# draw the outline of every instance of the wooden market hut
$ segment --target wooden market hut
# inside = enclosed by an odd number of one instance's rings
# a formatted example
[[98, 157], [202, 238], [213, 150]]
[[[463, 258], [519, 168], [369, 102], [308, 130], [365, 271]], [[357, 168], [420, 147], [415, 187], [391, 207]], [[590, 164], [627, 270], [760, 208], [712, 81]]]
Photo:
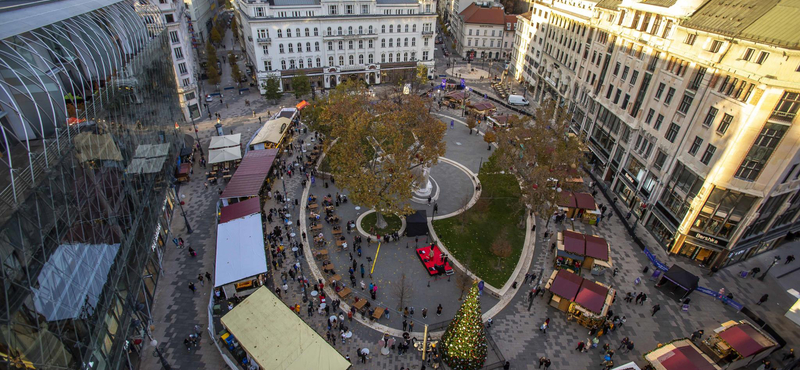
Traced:
[[585, 279], [567, 270], [555, 270], [544, 287], [551, 292], [550, 305], [568, 314], [568, 320], [575, 320], [586, 328], [595, 325], [601, 326], [604, 322], [608, 311], [613, 301], [616, 291], [602, 284]]
[[600, 212], [592, 195], [587, 193], [577, 193], [569, 191], [567, 192], [562, 192], [561, 197], [557, 204], [560, 210], [565, 212], [567, 218], [578, 219], [592, 225], [596, 224]]
[[583, 234], [568, 230], [558, 233], [557, 244], [557, 251], [554, 257], [554, 266], [558, 269], [565, 268], [580, 274], [580, 269], [589, 269], [593, 275], [603, 274], [607, 269], [612, 267], [609, 244], [604, 238], [592, 235]]
[[703, 344], [717, 364], [724, 365], [726, 369], [735, 369], [756, 364], [778, 348], [779, 346], [776, 340], [746, 320], [740, 322], [730, 321], [723, 323], [721, 327], [717, 328], [709, 338], [703, 341]]

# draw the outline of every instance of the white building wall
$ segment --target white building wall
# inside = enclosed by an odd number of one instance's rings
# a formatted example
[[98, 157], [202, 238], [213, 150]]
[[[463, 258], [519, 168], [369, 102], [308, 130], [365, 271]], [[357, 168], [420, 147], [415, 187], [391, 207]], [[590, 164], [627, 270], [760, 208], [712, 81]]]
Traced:
[[183, 2], [163, 0], [156, 4], [161, 11], [168, 29], [169, 38], [171, 43], [173, 68], [176, 77], [177, 91], [185, 118], [189, 122], [201, 115], [200, 99], [197, 80], [198, 76], [191, 36], [188, 29], [187, 14]]

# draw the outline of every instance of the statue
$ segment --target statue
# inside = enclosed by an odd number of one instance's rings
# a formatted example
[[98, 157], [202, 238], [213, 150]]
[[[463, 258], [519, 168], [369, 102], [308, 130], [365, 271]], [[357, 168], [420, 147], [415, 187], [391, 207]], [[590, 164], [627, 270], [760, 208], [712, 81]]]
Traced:
[[426, 198], [430, 196], [432, 192], [433, 186], [430, 180], [430, 168], [425, 166], [418, 166], [412, 170], [414, 178], [415, 189], [413, 190], [413, 194], [417, 197], [422, 198]]

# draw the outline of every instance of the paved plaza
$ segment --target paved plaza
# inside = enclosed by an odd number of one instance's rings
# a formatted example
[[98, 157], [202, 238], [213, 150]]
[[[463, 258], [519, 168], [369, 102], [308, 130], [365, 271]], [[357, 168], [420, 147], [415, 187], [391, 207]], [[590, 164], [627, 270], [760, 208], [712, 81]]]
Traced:
[[[646, 292], [649, 298], [644, 305], [627, 304], [619, 297], [612, 307], [615, 315], [626, 316], [627, 324], [601, 338], [601, 345], [607, 342], [615, 349], [623, 337], [629, 337], [635, 342], [635, 349], [627, 354], [617, 350], [614, 360], [618, 365], [632, 360], [643, 366], [642, 354], [662, 343], [686, 336], [698, 329], [705, 329], [707, 333], [724, 321], [745, 319], [744, 315], [705, 295], [694, 293], [689, 311], [682, 311], [676, 297], [655, 287], [642, 271], [650, 263], [624, 227], [620, 218], [627, 210], [621, 208], [618, 213], [594, 226], [568, 220], [563, 224], [549, 223], [550, 238], [544, 238], [546, 219], [537, 219], [536, 243], [528, 272], [548, 276], [553, 268], [553, 256], [550, 247], [553, 232], [565, 229], [602, 236], [610, 242], [613, 264], [621, 270], [615, 277], [609, 270], [604, 276], [588, 278], [613, 286], [621, 297], [628, 292]], [[201, 167], [196, 163], [192, 180], [180, 186], [179, 195], [194, 233], [189, 235], [179, 208], [175, 210], [171, 231], [173, 237], [181, 237], [199, 254], [193, 258], [185, 250], [170, 245], [167, 249], [152, 311], [153, 337], [166, 345], [165, 356], [173, 369], [223, 369], [228, 368], [205, 332], [201, 346], [187, 351], [182, 340], [198, 325], [205, 328], [209, 320], [207, 308], [212, 284], [199, 285], [196, 278], [199, 273], [214, 272], [218, 186], [205, 187]], [[378, 342], [384, 330], [395, 335], [401, 329], [402, 321], [394, 288], [404, 273], [412, 290], [408, 306], [414, 306], [414, 336], [421, 339], [424, 323], [440, 329], [459, 307], [459, 292], [454, 278], [430, 278], [413, 252], [414, 238], [402, 238], [396, 242], [381, 244], [372, 279], [365, 275], [364, 282], [379, 285], [377, 300], [370, 300], [374, 306], [388, 307], [391, 315], [376, 322], [360, 319], [345, 323], [354, 335], [344, 343], [338, 338], [334, 348], [356, 361], [356, 349], [366, 347], [373, 353], [366, 364], [354, 363], [353, 369], [398, 369], [402, 367], [421, 368], [420, 353], [412, 349], [406, 354], [378, 355]], [[588, 339], [588, 330], [574, 322], [568, 322], [564, 314], [546, 304], [549, 294], [527, 303], [528, 285], [521, 285], [499, 299], [485, 293], [481, 299], [484, 312], [495, 306], [503, 308], [493, 318], [494, 324], [488, 331], [512, 369], [534, 369], [540, 356], [549, 357], [553, 363], [551, 369], [598, 369], [602, 360], [597, 349], [581, 354], [574, 350], [579, 341]], [[774, 328], [793, 347], [800, 345], [800, 330], [783, 315], [795, 300], [784, 291], [790, 288], [798, 289], [798, 263], [775, 266], [764, 281], [739, 278], [737, 272], [759, 266], [764, 270], [774, 255], [800, 254], [800, 243], [794, 242], [710, 276], [692, 261], [666, 254], [640, 225], [636, 234], [667, 264], [677, 263], [700, 277], [700, 285], [716, 290], [723, 287]], [[449, 128], [451, 120], [456, 125], [446, 131], [447, 158], [431, 169], [431, 176], [440, 188], [437, 203], [440, 215], [459, 212], [475, 193], [471, 178], [491, 153], [479, 133], [470, 135], [458, 110], [432, 111]], [[209, 111], [221, 114], [225, 132], [241, 133], [245, 144], [259, 127], [258, 117], [296, 103], [293, 97], [286, 96], [277, 104], [269, 104], [253, 88], [249, 94], [226, 96], [221, 104], [218, 99], [210, 103]], [[330, 182], [325, 189], [323, 180], [303, 188], [300, 175], [273, 180], [280, 191], [284, 182], [289, 199], [303, 199], [310, 193], [319, 196], [348, 193]], [[351, 265], [350, 252], [358, 265], [368, 266], [367, 256], [375, 258], [377, 244], [362, 244], [362, 258], [353, 251], [352, 234], [345, 233], [350, 251], [337, 252], [330, 246], [329, 258], [348, 285], [347, 268]], [[300, 316], [324, 338], [328, 330], [326, 316], [315, 313], [308, 317], [301, 286], [295, 281], [281, 298], [288, 305], [300, 304], [303, 309]], [[367, 211], [349, 202], [336, 207], [342, 226]], [[205, 116], [197, 122], [199, 140], [205, 150], [211, 136], [215, 135], [214, 122]], [[320, 261], [306, 254], [298, 257], [304, 275], [311, 280], [321, 270]], [[144, 352], [142, 369], [160, 369], [148, 346]], [[274, 286], [280, 286], [280, 272], [287, 270], [285, 264], [270, 275]], [[753, 304], [764, 291], [770, 294], [770, 300], [761, 306]], [[228, 66], [224, 66], [222, 86], [231, 85]], [[546, 334], [537, 329], [548, 317], [552, 323]], [[596, 197], [597, 203], [612, 206], [601, 192]], [[266, 204], [265, 209], [285, 206], [272, 199]], [[659, 303], [662, 310], [652, 317], [649, 308]], [[432, 216], [432, 207], [415, 203], [414, 208], [427, 210]], [[366, 299], [368, 295], [357, 286], [354, 294]], [[299, 206], [290, 211], [294, 218], [303, 214]], [[322, 232], [330, 240], [331, 226], [325, 225]], [[501, 358], [491, 350], [488, 364]], [[436, 316], [435, 307], [441, 302], [444, 314]], [[194, 294], [187, 286], [192, 280], [198, 287]], [[422, 319], [421, 310], [428, 307], [428, 319]], [[310, 139], [302, 135], [294, 138], [295, 142]], [[186, 133], [195, 136], [191, 127], [184, 127]], [[641, 285], [633, 285], [637, 277], [643, 278]], [[286, 256], [291, 263], [296, 259], [290, 252]], [[501, 113], [511, 111], [500, 106]], [[362, 280], [357, 268], [358, 282]]]

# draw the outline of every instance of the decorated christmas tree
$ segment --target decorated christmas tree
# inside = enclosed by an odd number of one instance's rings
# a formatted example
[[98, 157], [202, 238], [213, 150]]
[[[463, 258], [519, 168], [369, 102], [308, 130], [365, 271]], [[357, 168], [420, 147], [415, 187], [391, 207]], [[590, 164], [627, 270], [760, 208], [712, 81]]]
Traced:
[[481, 318], [481, 311], [478, 286], [474, 283], [467, 296], [439, 342], [442, 358], [449, 367], [455, 370], [464, 370], [479, 369], [483, 367], [487, 354], [487, 346], [484, 328]]

